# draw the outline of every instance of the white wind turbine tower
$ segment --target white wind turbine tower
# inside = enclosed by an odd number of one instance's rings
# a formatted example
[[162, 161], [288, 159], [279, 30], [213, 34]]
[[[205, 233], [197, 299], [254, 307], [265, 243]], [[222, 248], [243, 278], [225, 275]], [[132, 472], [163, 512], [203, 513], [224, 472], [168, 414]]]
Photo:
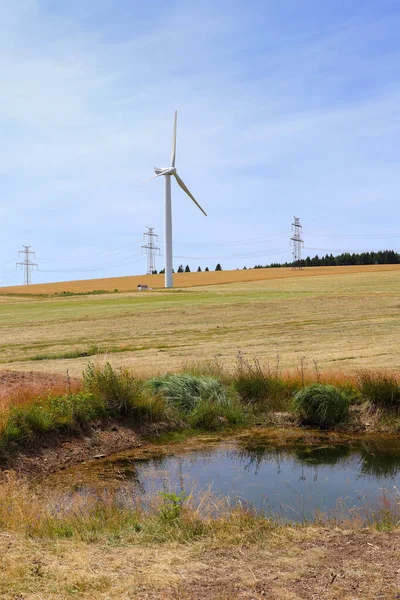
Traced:
[[178, 184], [203, 213], [206, 217], [207, 215], [203, 209], [196, 200], [178, 174], [175, 167], [176, 149], [177, 115], [177, 111], [175, 111], [171, 158], [171, 167], [159, 168], [155, 167], [155, 175], [144, 182], [145, 183], [150, 180], [161, 176], [165, 176], [165, 237], [164, 241], [165, 257], [165, 288], [173, 288], [172, 265], [172, 219], [171, 196], [171, 176], [174, 176]]

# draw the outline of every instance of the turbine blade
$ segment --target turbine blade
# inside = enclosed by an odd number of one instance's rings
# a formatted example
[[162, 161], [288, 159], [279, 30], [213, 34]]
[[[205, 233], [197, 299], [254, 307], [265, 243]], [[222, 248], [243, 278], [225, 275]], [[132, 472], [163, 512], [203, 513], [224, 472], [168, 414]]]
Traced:
[[151, 180], [155, 178], [159, 177], [163, 175], [163, 173], [158, 173], [160, 174], [157, 174], [142, 182], [142, 184], [146, 183]]
[[173, 136], [172, 140], [171, 161], [171, 166], [175, 168], [176, 148], [176, 143], [177, 123], [177, 111], [175, 111], [174, 122]]
[[199, 204], [186, 186], [182, 179], [181, 179], [177, 173], [173, 173], [176, 179], [178, 184], [192, 200], [203, 213], [206, 217], [208, 215], [207, 214]]

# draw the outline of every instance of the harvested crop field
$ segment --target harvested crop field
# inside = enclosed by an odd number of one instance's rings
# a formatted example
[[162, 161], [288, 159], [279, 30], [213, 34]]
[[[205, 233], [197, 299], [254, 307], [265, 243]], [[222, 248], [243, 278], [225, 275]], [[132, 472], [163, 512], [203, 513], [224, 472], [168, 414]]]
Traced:
[[[367, 265], [361, 266], [309, 267], [302, 270], [293, 270], [289, 268], [279, 268], [257, 269], [180, 273], [174, 274], [174, 287], [182, 288], [269, 280], [293, 278], [300, 278], [327, 275], [382, 272], [387, 271], [400, 271], [400, 265]], [[112, 292], [136, 291], [139, 284], [147, 285], [154, 289], [162, 289], [164, 285], [164, 275], [144, 275], [71, 281], [40, 284], [35, 284], [28, 286], [12, 286], [0, 288], [0, 296], [4, 294], [24, 294], [35, 295], [40, 294], [85, 293], [97, 290]]]
[[[128, 365], [145, 374], [180, 369], [185, 363], [218, 358], [224, 365], [233, 366], [239, 350], [274, 365], [279, 357], [280, 368], [299, 368], [301, 362], [307, 369], [315, 368], [315, 360], [319, 369], [332, 371], [355, 370], [362, 367], [399, 368], [398, 341], [400, 337], [400, 265], [375, 265], [370, 267], [314, 268], [297, 271], [274, 269], [230, 272], [230, 277], [237, 276], [237, 282], [217, 284], [216, 276], [228, 279], [228, 272], [182, 274], [182, 280], [195, 282], [208, 275], [214, 278], [213, 284], [182, 289], [59, 297], [0, 296], [0, 343], [2, 368], [57, 373], [79, 375], [89, 359], [102, 363], [107, 360], [116, 365]], [[29, 291], [37, 290], [39, 286], [32, 286]]]

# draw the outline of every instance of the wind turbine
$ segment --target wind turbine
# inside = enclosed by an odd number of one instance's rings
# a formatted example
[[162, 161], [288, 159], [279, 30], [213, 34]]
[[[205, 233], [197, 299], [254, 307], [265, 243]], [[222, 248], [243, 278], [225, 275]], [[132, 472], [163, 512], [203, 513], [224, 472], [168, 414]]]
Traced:
[[171, 195], [171, 176], [174, 176], [178, 184], [203, 213], [207, 217], [206, 213], [193, 196], [183, 181], [179, 176], [175, 167], [176, 149], [177, 115], [177, 111], [175, 111], [172, 143], [171, 160], [171, 167], [159, 168], [155, 167], [155, 175], [148, 179], [144, 183], [161, 176], [165, 176], [165, 229], [164, 242], [165, 264], [165, 288], [173, 288], [172, 263], [172, 218]]

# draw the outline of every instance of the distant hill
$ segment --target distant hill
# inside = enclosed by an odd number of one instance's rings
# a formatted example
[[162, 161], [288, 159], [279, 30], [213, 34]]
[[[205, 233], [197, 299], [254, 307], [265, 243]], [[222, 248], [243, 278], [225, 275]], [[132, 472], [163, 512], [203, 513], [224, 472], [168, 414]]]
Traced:
[[[290, 267], [268, 268], [257, 268], [253, 269], [183, 273], [175, 273], [174, 278], [174, 288], [184, 288], [255, 281], [296, 277], [308, 277], [312, 276], [346, 274], [380, 271], [400, 270], [400, 264], [388, 264], [376, 265], [367, 265], [308, 267], [301, 270], [294, 270]], [[162, 289], [164, 285], [164, 275], [160, 274], [145, 275], [70, 281], [5, 287], [0, 288], [0, 295], [9, 294], [44, 294], [58, 294], [63, 295], [96, 292], [124, 292], [137, 290], [138, 285], [142, 284], [154, 289]]]

